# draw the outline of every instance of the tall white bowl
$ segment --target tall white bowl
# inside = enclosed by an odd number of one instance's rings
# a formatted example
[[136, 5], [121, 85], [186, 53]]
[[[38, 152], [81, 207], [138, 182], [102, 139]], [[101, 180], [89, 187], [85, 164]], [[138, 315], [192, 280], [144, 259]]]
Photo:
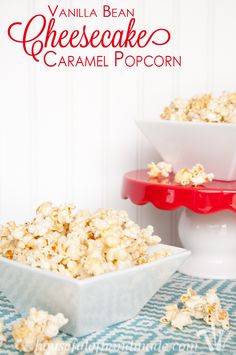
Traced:
[[164, 245], [151, 247], [150, 252], [166, 249], [170, 251], [172, 255], [150, 263], [82, 280], [74, 280], [56, 273], [35, 268], [28, 266], [0, 257], [0, 288], [19, 312], [23, 315], [28, 312], [30, 307], [34, 307], [48, 311], [53, 314], [61, 312], [69, 319], [69, 323], [62, 329], [67, 333], [76, 336], [82, 336], [101, 329], [118, 322], [124, 321], [135, 316], [145, 304], [154, 294], [169, 278], [185, 260], [191, 253], [185, 249]]
[[203, 164], [207, 171], [214, 173], [215, 179], [229, 181], [236, 180], [236, 124], [216, 123], [186, 122], [160, 121], [137, 121], [137, 125], [143, 133], [153, 145], [165, 161], [172, 163], [174, 172], [184, 167], [191, 167], [197, 163]]

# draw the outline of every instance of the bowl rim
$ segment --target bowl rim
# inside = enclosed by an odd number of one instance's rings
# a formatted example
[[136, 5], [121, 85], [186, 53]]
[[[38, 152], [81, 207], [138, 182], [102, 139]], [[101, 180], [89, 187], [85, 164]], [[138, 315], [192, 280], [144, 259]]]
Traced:
[[81, 285], [88, 284], [92, 283], [96, 281], [109, 279], [109, 278], [124, 274], [136, 272], [134, 271], [139, 270], [144, 270], [154, 265], [165, 263], [166, 260], [175, 259], [181, 255], [189, 256], [191, 253], [189, 250], [179, 247], [163, 244], [159, 244], [158, 247], [163, 247], [172, 251], [176, 250], [176, 253], [158, 260], [140, 265], [132, 266], [132, 267], [121, 270], [109, 272], [100, 275], [94, 276], [89, 277], [84, 279], [74, 279], [56, 272], [43, 269], [24, 264], [14, 260], [11, 260], [0, 255], [0, 269], [1, 267], [1, 262], [9, 266], [13, 266], [17, 267], [22, 270], [27, 270], [31, 272], [36, 272], [42, 275], [45, 275], [52, 278], [71, 283], [78, 286]]
[[147, 123], [151, 124], [151, 123], [167, 125], [174, 126], [181, 126], [179, 125], [191, 127], [192, 126], [215, 127], [229, 127], [231, 130], [234, 126], [236, 130], [236, 123], [232, 123], [220, 122], [218, 123], [214, 122], [186, 121], [179, 121], [165, 120], [158, 118], [159, 119], [143, 120], [135, 120], [136, 125]]

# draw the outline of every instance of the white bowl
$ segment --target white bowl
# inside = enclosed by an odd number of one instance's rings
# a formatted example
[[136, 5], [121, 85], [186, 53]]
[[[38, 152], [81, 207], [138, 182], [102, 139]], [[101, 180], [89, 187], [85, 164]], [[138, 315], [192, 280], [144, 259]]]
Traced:
[[0, 288], [19, 312], [23, 315], [27, 314], [30, 307], [46, 310], [53, 314], [61, 312], [69, 319], [69, 322], [62, 330], [74, 336], [82, 336], [101, 329], [118, 322], [124, 321], [133, 317], [139, 312], [146, 303], [169, 278], [185, 260], [191, 253], [185, 249], [164, 245], [160, 245], [151, 250], [167, 249], [171, 251], [172, 255], [151, 263], [82, 280], [74, 280], [60, 275], [56, 273], [30, 267], [1, 257], [0, 260]]
[[164, 160], [173, 164], [173, 168], [175, 172], [184, 167], [191, 167], [197, 163], [202, 163], [208, 172], [214, 173], [215, 179], [229, 181], [236, 180], [236, 124], [217, 123], [185, 122], [176, 122], [164, 121], [138, 121], [137, 125], [143, 133], [154, 146]]

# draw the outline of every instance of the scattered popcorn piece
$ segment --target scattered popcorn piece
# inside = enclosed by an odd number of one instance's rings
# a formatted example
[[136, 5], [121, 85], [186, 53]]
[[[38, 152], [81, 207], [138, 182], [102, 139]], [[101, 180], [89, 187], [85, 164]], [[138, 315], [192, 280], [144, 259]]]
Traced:
[[188, 185], [191, 183], [192, 173], [191, 175], [191, 170], [186, 168], [182, 168], [182, 169], [178, 171], [175, 175], [175, 182], [183, 186]]
[[192, 289], [188, 289], [187, 292], [187, 294], [181, 296], [181, 300], [184, 304], [185, 308], [189, 310], [192, 316], [197, 319], [203, 319], [204, 315], [203, 310], [203, 305], [205, 301], [203, 296], [200, 296], [195, 293]]
[[221, 308], [220, 300], [216, 293], [216, 289], [211, 289], [203, 296], [198, 295], [191, 288], [187, 290], [187, 294], [181, 295], [181, 301], [184, 305], [183, 309], [179, 309], [177, 305], [166, 305], [166, 315], [159, 320], [163, 324], [170, 324], [174, 327], [182, 330], [184, 326], [192, 323], [192, 317], [196, 319], [201, 319], [205, 321], [208, 325], [220, 327], [221, 326], [224, 330], [228, 330], [230, 327], [229, 317], [228, 312]]
[[217, 326], [222, 326], [223, 329], [228, 330], [230, 326], [229, 321], [229, 317], [228, 312], [222, 309], [221, 306], [220, 301], [216, 293], [216, 289], [210, 289], [206, 294], [205, 299], [206, 297], [206, 301], [204, 309], [204, 316], [203, 318], [206, 323], [210, 325]]
[[179, 121], [188, 121], [192, 122], [196, 121], [203, 122], [210, 122], [217, 123], [221, 122], [230, 123], [236, 123], [236, 93], [223, 92], [219, 97], [214, 97], [211, 95], [207, 94], [199, 96], [195, 96], [188, 100], [175, 99], [175, 100], [171, 102], [169, 106], [165, 107], [163, 113], [161, 114], [161, 118], [166, 120]]
[[220, 306], [220, 300], [216, 293], [216, 290], [214, 289], [209, 289], [205, 296], [206, 300], [206, 303], [210, 305], [215, 304], [218, 306]]
[[207, 182], [211, 182], [214, 178], [214, 174], [211, 173], [207, 174], [202, 164], [197, 164], [191, 169], [184, 168], [179, 170], [175, 175], [175, 182], [183, 186], [189, 185], [198, 186], [203, 184]]
[[12, 328], [12, 335], [14, 339], [16, 349], [20, 351], [26, 352], [34, 352], [37, 347], [44, 342], [49, 340], [54, 337], [58, 335], [59, 329], [69, 321], [63, 315], [59, 313], [55, 316], [48, 314], [48, 312], [40, 310], [36, 310], [35, 308], [31, 308], [29, 314], [28, 318], [20, 320], [20, 321], [15, 323]]
[[177, 304], [170, 304], [165, 307], [166, 309], [166, 315], [160, 319], [161, 323], [168, 324], [172, 322], [176, 317], [179, 311]]
[[171, 325], [176, 328], [182, 330], [184, 329], [182, 328], [188, 325], [193, 323], [192, 322], [192, 321], [190, 313], [187, 309], [181, 309], [176, 315], [176, 317], [171, 321]]
[[148, 163], [148, 174], [150, 178], [165, 178], [169, 177], [169, 176], [172, 171], [172, 165], [164, 161], [162, 161], [156, 164], [153, 162], [152, 161], [149, 165]]
[[197, 164], [192, 168], [191, 173], [192, 171], [192, 177], [191, 181], [194, 186], [200, 185], [206, 182], [210, 182], [213, 180], [214, 176], [215, 175], [211, 173], [207, 174], [205, 171], [205, 169], [202, 164]]
[[184, 326], [186, 326], [192, 323], [191, 315], [190, 314], [189, 310], [185, 309], [179, 309], [177, 304], [166, 305], [166, 314], [165, 316], [161, 318], [160, 322], [164, 324], [170, 324], [174, 327], [179, 329], [182, 330]]
[[3, 333], [4, 329], [4, 325], [2, 321], [0, 321], [0, 348], [6, 340], [6, 338]]
[[152, 225], [142, 229], [136, 224], [130, 220], [126, 212], [109, 209], [101, 209], [92, 214], [88, 211], [80, 211], [76, 212], [75, 206], [71, 204], [65, 204], [56, 208], [51, 202], [45, 202], [37, 208], [35, 218], [26, 223], [18, 225], [14, 222], [10, 222], [0, 227], [0, 255], [19, 262], [35, 267], [51, 271], [58, 272], [66, 276], [77, 279], [81, 279], [138, 265], [152, 261], [171, 254], [166, 251], [160, 251], [151, 255], [148, 250], [150, 246], [160, 244], [161, 238], [153, 234], [154, 231]]

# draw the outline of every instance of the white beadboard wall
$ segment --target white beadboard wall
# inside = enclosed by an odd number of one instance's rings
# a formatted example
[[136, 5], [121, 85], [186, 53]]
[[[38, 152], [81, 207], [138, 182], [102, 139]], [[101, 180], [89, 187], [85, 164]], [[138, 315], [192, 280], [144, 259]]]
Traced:
[[[235, 44], [236, 23], [235, 19], [236, 7], [236, 0], [121, 0], [102, 1], [88, 0], [81, 1], [29, 0], [0, 0], [0, 111], [0, 218], [2, 222], [11, 219], [22, 221], [31, 216], [36, 205], [45, 200], [52, 200], [56, 203], [67, 201], [75, 202], [81, 208], [89, 208], [93, 210], [101, 206], [126, 209], [134, 219], [142, 225], [153, 224], [166, 243], [178, 243], [176, 229], [177, 213], [158, 211], [150, 205], [139, 207], [121, 199], [120, 194], [123, 173], [129, 170], [146, 167], [148, 161], [160, 159], [149, 143], [138, 131], [135, 126], [135, 120], [158, 119], [163, 106], [176, 96], [188, 97], [193, 94], [208, 91], [235, 90], [236, 82], [236, 55]], [[27, 57], [20, 46], [8, 39], [6, 32], [9, 24], [18, 19], [25, 20], [37, 12], [44, 11], [48, 4], [57, 4], [63, 7], [97, 7], [107, 3], [115, 7], [135, 7], [138, 24], [146, 28], [167, 27], [172, 31], [173, 39], [168, 48], [170, 54], [182, 55], [184, 65], [179, 69], [158, 69], [154, 68], [124, 69], [119, 68], [58, 70], [46, 68]], [[109, 26], [120, 26], [124, 20], [109, 20]], [[100, 19], [93, 19], [94, 26], [108, 26]]]

